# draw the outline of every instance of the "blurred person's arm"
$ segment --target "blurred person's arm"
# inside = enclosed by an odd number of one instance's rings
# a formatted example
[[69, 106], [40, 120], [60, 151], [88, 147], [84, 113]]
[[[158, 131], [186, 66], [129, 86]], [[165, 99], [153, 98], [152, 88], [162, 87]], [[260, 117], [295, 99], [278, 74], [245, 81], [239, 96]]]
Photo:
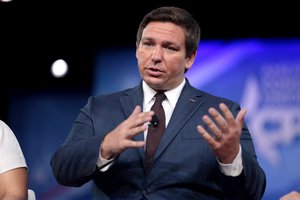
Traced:
[[3, 200], [27, 200], [28, 196], [28, 179], [27, 168], [23, 167], [19, 168], [17, 168], [4, 172], [0, 174], [0, 199]]
[[287, 194], [281, 197], [280, 200], [300, 200], [300, 193], [295, 191], [292, 191]]

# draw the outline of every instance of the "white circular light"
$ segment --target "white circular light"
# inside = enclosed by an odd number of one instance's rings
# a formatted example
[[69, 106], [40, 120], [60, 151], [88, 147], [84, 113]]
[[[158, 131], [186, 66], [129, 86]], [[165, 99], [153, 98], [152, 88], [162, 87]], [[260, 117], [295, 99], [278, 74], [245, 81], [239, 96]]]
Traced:
[[61, 78], [61, 77], [65, 76], [68, 70], [68, 66], [66, 62], [62, 59], [58, 59], [60, 60], [57, 60], [52, 64], [51, 69], [52, 75], [57, 78]]

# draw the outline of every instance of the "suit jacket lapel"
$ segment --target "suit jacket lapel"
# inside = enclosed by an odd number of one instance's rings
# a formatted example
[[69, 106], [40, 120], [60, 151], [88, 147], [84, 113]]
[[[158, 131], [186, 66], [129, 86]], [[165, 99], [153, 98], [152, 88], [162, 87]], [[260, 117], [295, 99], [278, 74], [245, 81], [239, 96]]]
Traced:
[[[124, 112], [126, 120], [129, 116], [130, 116], [133, 111], [135, 107], [135, 106], [140, 105], [143, 110], [143, 98], [142, 81], [138, 86], [125, 92], [125, 94], [124, 95], [120, 97], [120, 102]], [[134, 139], [136, 141], [144, 141], [144, 135], [143, 133], [139, 133]], [[144, 148], [142, 147], [140, 148], [138, 148], [139, 153], [143, 160], [144, 158]]]
[[187, 81], [186, 85], [185, 85], [179, 98], [177, 104], [179, 106], [176, 106], [168, 125], [158, 147], [153, 159], [153, 164], [157, 158], [172, 141], [174, 139], [181, 129], [191, 117], [198, 109], [203, 103], [203, 102], [200, 97], [202, 93], [191, 86]]

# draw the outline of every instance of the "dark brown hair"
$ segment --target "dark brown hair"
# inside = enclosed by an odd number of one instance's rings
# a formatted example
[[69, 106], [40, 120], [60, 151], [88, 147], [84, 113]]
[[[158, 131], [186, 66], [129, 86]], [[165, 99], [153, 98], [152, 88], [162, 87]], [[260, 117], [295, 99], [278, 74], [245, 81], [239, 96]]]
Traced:
[[183, 28], [185, 33], [186, 58], [192, 55], [193, 53], [197, 51], [199, 42], [200, 40], [200, 29], [199, 25], [195, 19], [193, 18], [191, 14], [184, 9], [176, 7], [160, 7], [151, 11], [147, 14], [144, 17], [139, 26], [139, 27], [136, 38], [136, 44], [138, 45], [140, 42], [144, 28], [151, 22], [153, 21], [158, 22], [170, 22], [175, 24]]

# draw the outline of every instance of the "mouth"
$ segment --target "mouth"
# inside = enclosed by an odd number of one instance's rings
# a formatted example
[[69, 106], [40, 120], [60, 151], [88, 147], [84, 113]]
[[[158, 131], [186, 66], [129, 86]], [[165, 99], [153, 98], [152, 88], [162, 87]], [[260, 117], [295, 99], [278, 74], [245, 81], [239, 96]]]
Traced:
[[162, 75], [163, 73], [164, 72], [157, 68], [147, 68], [146, 70], [149, 75], [154, 77], [158, 77]]

